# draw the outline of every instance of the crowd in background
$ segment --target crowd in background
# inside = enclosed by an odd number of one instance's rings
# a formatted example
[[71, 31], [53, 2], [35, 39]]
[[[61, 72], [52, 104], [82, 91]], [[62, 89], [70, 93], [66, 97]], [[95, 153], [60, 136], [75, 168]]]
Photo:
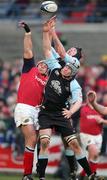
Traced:
[[[14, 109], [17, 99], [17, 91], [19, 84], [20, 77], [22, 64], [22, 60], [16, 60], [12, 63], [5, 61], [0, 60], [0, 145], [4, 147], [11, 146], [14, 150], [16, 156], [19, 156], [23, 154], [24, 142], [23, 137], [18, 128], [16, 129], [14, 122], [13, 113], [14, 113]], [[107, 56], [103, 55], [100, 63], [96, 65], [91, 66], [87, 66], [84, 62], [81, 61], [81, 67], [78, 74], [77, 79], [79, 82], [83, 90], [84, 100], [85, 102], [85, 95], [88, 90], [92, 89], [96, 91], [98, 96], [98, 101], [102, 104], [106, 106], [107, 106]], [[104, 129], [103, 133], [103, 137], [102, 152], [101, 150], [102, 155], [107, 155], [107, 128], [106, 126], [102, 129]], [[107, 117], [103, 117], [106, 119]]]
[[[73, 22], [103, 22], [107, 21], [107, 4], [106, 0], [66, 0], [55, 0], [55, 1], [58, 5], [58, 14], [61, 20], [65, 19], [66, 21]], [[4, 16], [2, 17], [10, 18], [17, 17], [19, 18], [20, 16], [27, 15], [28, 17], [32, 15], [32, 17], [38, 18], [42, 17], [41, 16], [38, 6], [40, 7], [40, 3], [44, 2], [43, 1], [43, 0], [40, 1], [36, 0], [14, 0], [8, 1], [10, 0], [6, 0], [4, 1], [8, 3], [2, 6], [2, 12], [4, 7]], [[1, 0], [1, 4], [5, 2]], [[30, 5], [33, 4], [32, 6]]]
[[11, 63], [0, 60], [0, 145], [5, 148], [6, 147], [11, 146], [13, 150], [16, 154], [15, 155], [17, 156], [22, 154], [23, 153], [24, 143], [22, 133], [21, 135], [19, 129], [16, 129], [14, 121], [14, 110], [17, 99], [17, 91], [19, 84], [20, 77], [20, 73], [21, 61], [17, 60], [12, 64]]
[[106, 0], [77, 0], [73, 1], [65, 0], [61, 0], [57, 2], [59, 2], [59, 6], [63, 12], [64, 10], [66, 15], [66, 16], [75, 22], [75, 21], [78, 22], [103, 22], [107, 16], [107, 12], [106, 10], [107, 4]]

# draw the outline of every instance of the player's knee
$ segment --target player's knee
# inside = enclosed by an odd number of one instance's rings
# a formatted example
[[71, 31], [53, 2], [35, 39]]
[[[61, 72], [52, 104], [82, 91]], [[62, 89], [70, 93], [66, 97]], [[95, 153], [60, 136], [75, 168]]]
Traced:
[[89, 153], [89, 157], [94, 160], [98, 159], [99, 153], [100, 152], [98, 148], [94, 145], [89, 145], [88, 151]]
[[41, 135], [40, 137], [40, 141], [42, 149], [44, 149], [48, 148], [50, 141], [50, 136], [48, 135]]
[[78, 139], [73, 139], [73, 140], [69, 142], [69, 145], [75, 153], [81, 152], [81, 148], [77, 140]]
[[76, 135], [71, 135], [69, 136], [68, 136], [64, 138], [68, 145], [71, 146], [72, 145], [73, 146], [77, 144], [78, 144], [77, 138]]

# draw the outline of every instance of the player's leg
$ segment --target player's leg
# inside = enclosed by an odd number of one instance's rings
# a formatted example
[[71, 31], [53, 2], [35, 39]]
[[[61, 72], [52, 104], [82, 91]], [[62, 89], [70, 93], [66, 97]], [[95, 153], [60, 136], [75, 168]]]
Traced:
[[[88, 159], [92, 172], [96, 172], [97, 170], [98, 162], [99, 158], [97, 157], [99, 157], [99, 153], [101, 149], [102, 140], [102, 136], [100, 135], [95, 136], [94, 134], [94, 136], [89, 134], [81, 133], [80, 134], [81, 143], [83, 147], [83, 148], [87, 150], [88, 154]], [[80, 174], [81, 179], [83, 179], [83, 178], [85, 175], [84, 169]]]
[[76, 158], [78, 162], [84, 170], [89, 178], [91, 180], [93, 180], [97, 178], [97, 179], [102, 180], [105, 178], [101, 177], [96, 176], [96, 173], [93, 173], [89, 164], [85, 155], [84, 154], [84, 153], [77, 140], [77, 139], [70, 140], [69, 138], [71, 137], [66, 137], [66, 139], [70, 148], [73, 150], [76, 156]]
[[90, 167], [85, 155], [78, 142], [76, 138], [71, 140], [69, 139], [70, 137], [71, 136], [67, 137], [66, 138], [66, 139], [70, 148], [74, 151], [76, 158], [78, 162], [83, 168], [89, 177], [92, 173]]
[[24, 159], [24, 175], [23, 180], [25, 180], [25, 178], [26, 176], [30, 178], [29, 179], [31, 178], [33, 165], [34, 154], [35, 146], [37, 141], [36, 132], [33, 126], [34, 125], [22, 125], [21, 128], [21, 130], [24, 136], [25, 140], [25, 144]]
[[70, 172], [70, 176], [69, 174], [70, 178], [71, 179], [75, 180], [76, 178], [77, 165], [76, 160], [74, 153], [75, 152], [71, 150], [68, 146], [64, 139], [65, 138], [61, 138], [63, 139], [63, 143], [65, 148], [65, 156], [67, 160], [69, 166]]
[[37, 140], [37, 134], [36, 130], [37, 126], [36, 127], [37, 121], [37, 119], [34, 119], [36, 112], [38, 115], [38, 111], [34, 110], [36, 109], [28, 105], [22, 104], [18, 104], [15, 109], [14, 118], [15, 118], [15, 122], [17, 127], [21, 127], [20, 128], [23, 134], [25, 142], [24, 159], [24, 174], [23, 179], [30, 178], [28, 179], [32, 179], [31, 177], [32, 173], [33, 161], [34, 155], [34, 151]]
[[41, 180], [45, 180], [45, 172], [48, 161], [48, 150], [50, 142], [50, 139], [52, 131], [51, 129], [42, 129], [39, 131], [40, 143], [40, 150], [38, 160], [38, 171], [39, 179]]
[[74, 151], [76, 159], [78, 162], [83, 168], [89, 177], [92, 173], [92, 172], [90, 168], [89, 164], [83, 151], [79, 144], [78, 139], [77, 141], [77, 136], [76, 132], [73, 131], [72, 124], [71, 126], [69, 121], [65, 121], [65, 120], [64, 118], [64, 122], [66, 122], [66, 123], [63, 128], [61, 125], [59, 129], [61, 133], [61, 134], [64, 138], [68, 145], [70, 149]]
[[37, 146], [37, 159], [36, 168], [36, 172], [39, 176], [39, 165], [38, 161], [40, 149], [40, 139], [38, 139]]
[[96, 145], [97, 144], [90, 144], [88, 147], [89, 158], [89, 162], [91, 167], [92, 172], [96, 172], [97, 170], [98, 163], [99, 151]]

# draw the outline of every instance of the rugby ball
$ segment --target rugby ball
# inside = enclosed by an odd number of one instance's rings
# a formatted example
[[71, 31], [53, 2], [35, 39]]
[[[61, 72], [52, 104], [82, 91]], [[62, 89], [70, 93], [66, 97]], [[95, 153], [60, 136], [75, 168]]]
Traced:
[[58, 8], [57, 4], [53, 1], [44, 1], [41, 5], [40, 10], [41, 8], [41, 11], [49, 13], [55, 13], [56, 12]]

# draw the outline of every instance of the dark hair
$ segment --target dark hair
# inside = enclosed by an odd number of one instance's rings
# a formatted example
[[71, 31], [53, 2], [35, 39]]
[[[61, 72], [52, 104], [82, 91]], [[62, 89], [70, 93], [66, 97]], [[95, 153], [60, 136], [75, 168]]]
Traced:
[[76, 57], [79, 61], [81, 59], [82, 55], [82, 48], [76, 47], [75, 47], [77, 51], [77, 53], [72, 57]]

